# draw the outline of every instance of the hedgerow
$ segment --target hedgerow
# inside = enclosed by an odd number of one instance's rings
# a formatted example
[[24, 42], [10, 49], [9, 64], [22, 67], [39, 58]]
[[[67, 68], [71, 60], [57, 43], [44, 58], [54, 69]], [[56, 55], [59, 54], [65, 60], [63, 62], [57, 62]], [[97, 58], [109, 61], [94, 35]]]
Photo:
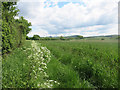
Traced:
[[2, 19], [1, 17], [0, 21], [2, 21], [2, 27], [1, 25], [2, 33], [2, 54], [8, 53], [10, 52], [17, 47], [24, 43], [25, 39], [26, 39], [26, 35], [28, 34], [31, 29], [31, 28], [28, 27], [31, 26], [31, 23], [30, 23], [22, 17], [18, 18], [20, 19], [15, 19], [15, 16], [17, 16], [19, 11], [19, 9], [17, 9], [14, 5], [18, 4], [15, 2], [2, 2]]

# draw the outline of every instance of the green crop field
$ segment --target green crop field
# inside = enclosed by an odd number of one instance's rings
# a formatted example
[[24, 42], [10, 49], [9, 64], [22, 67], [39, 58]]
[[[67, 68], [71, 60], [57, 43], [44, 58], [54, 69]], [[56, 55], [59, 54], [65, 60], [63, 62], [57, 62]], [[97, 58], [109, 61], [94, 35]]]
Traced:
[[3, 63], [3, 81], [2, 86], [5, 88], [13, 87], [22, 88], [22, 87], [26, 88], [30, 87], [31, 88], [117, 88], [118, 86], [118, 44], [117, 40], [115, 41], [103, 41], [99, 40], [93, 41], [87, 40], [89, 41], [83, 40], [64, 41], [60, 40], [52, 41], [48, 41], [44, 40], [46, 41], [26, 41], [25, 45], [20, 48], [18, 48], [12, 53], [6, 57], [5, 58], [2, 63]]
[[61, 87], [72, 87], [76, 88], [91, 87], [110, 87], [108, 88], [117, 87], [118, 85], [118, 45], [117, 41], [101, 41], [97, 40], [99, 41], [67, 41], [69, 42], [63, 41], [46, 41], [40, 42], [46, 46], [51, 52], [53, 60], [52, 58], [51, 62], [48, 65], [48, 72], [53, 80], [58, 80], [61, 84], [60, 88]]

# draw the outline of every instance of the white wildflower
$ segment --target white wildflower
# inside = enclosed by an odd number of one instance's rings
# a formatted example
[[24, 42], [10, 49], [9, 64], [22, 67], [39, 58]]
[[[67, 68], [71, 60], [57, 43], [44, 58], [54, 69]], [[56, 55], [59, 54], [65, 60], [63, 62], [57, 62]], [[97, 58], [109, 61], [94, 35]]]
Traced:
[[34, 68], [35, 68], [34, 64], [33, 67]]
[[[28, 60], [29, 59], [32, 66], [31, 68], [33, 69], [33, 72], [30, 73], [30, 75], [35, 75], [35, 77], [36, 79], [40, 77], [41, 77], [40, 73], [45, 75], [43, 76], [45, 77], [49, 77], [45, 71], [47, 68], [47, 64], [50, 60], [51, 57], [50, 52], [46, 47], [40, 46], [38, 46], [42, 44], [39, 44], [34, 41], [33, 40], [31, 44], [32, 48], [29, 48], [25, 50], [29, 50], [31, 51], [28, 51], [32, 53], [28, 56]], [[44, 88], [49, 87], [47, 88], [52, 88], [54, 83], [59, 84], [57, 81], [51, 80], [45, 80], [48, 82], [39, 83], [38, 82], [37, 87], [41, 87]]]
[[50, 80], [48, 81], [53, 82], [55, 80]]
[[41, 84], [37, 84], [38, 88], [40, 85]]
[[41, 70], [43, 69], [39, 68], [37, 69]]

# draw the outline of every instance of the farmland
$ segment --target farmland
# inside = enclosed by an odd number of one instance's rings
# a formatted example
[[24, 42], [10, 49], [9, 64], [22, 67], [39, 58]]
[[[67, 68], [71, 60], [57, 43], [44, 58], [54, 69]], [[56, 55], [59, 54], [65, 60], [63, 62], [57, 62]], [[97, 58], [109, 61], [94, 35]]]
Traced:
[[48, 64], [48, 72], [49, 72], [52, 79], [59, 80], [63, 84], [59, 87], [75, 87], [79, 88], [88, 87], [117, 87], [118, 83], [117, 84], [118, 76], [117, 77], [118, 70], [118, 46], [117, 41], [115, 42], [111, 41], [99, 41], [101, 40], [96, 41], [92, 41], [88, 40], [89, 41], [67, 41], [69, 42], [63, 41], [45, 41], [40, 43], [42, 43], [50, 50], [53, 56], [53, 60]]
[[[0, 38], [1, 41], [0, 46], [0, 78], [0, 89], [11, 88], [30, 88], [28, 89], [35, 88], [43, 89], [50, 88], [91, 88], [97, 90], [104, 88], [119, 88], [120, 84], [119, 79], [119, 74], [120, 67], [118, 63], [120, 58], [118, 54], [118, 40], [120, 40], [120, 36], [118, 35], [116, 26], [117, 24], [117, 19], [110, 19], [113, 15], [117, 15], [117, 12], [114, 9], [118, 7], [118, 3], [112, 5], [110, 4], [114, 2], [103, 2], [103, 0], [93, 6], [93, 0], [87, 3], [86, 1], [73, 3], [72, 1], [68, 2], [64, 2], [61, 4], [58, 2], [52, 2], [48, 0], [44, 0], [43, 2], [28, 2], [24, 3], [20, 1], [19, 3], [15, 2], [4, 2], [4, 1], [0, 3], [0, 13], [1, 11], [0, 20], [1, 35]], [[109, 6], [113, 6], [113, 8], [108, 8]], [[100, 13], [95, 13], [96, 11], [100, 11]], [[113, 14], [111, 14], [111, 11], [115, 11]], [[103, 10], [107, 10], [107, 12], [103, 12]], [[106, 7], [99, 7], [104, 5]], [[103, 36], [97, 36], [101, 34]]]
[[[114, 88], [118, 87], [118, 45], [117, 40], [115, 41], [103, 41], [97, 40], [99, 41], [84, 40], [80, 40], [64, 41], [60, 40], [52, 41], [48, 41], [44, 40], [46, 41], [34, 41], [36, 42], [30, 41], [26, 41], [25, 45], [20, 48], [17, 49], [12, 53], [5, 58], [7, 60], [3, 60], [3, 87], [5, 88], [12, 87], [22, 88], [20, 87], [28, 88], [26, 87], [35, 88], [107, 88]], [[41, 61], [43, 60], [44, 62]]]

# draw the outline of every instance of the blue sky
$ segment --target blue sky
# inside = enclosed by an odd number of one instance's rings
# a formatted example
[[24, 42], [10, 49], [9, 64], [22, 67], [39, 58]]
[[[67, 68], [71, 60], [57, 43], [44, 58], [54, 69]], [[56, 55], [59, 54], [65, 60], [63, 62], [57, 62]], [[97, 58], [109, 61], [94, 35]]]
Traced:
[[61, 2], [58, 0], [50, 1], [42, 0], [37, 0], [22, 1], [20, 0], [17, 6], [20, 11], [19, 16], [24, 16], [28, 21], [32, 23], [32, 30], [28, 35], [28, 36], [32, 36], [36, 34], [40, 35], [41, 37], [50, 36], [64, 36], [75, 35], [92, 36], [103, 35], [118, 34], [118, 29], [117, 24], [118, 18], [118, 0], [76, 0], [76, 2], [71, 0], [62, 0], [62, 2]]

